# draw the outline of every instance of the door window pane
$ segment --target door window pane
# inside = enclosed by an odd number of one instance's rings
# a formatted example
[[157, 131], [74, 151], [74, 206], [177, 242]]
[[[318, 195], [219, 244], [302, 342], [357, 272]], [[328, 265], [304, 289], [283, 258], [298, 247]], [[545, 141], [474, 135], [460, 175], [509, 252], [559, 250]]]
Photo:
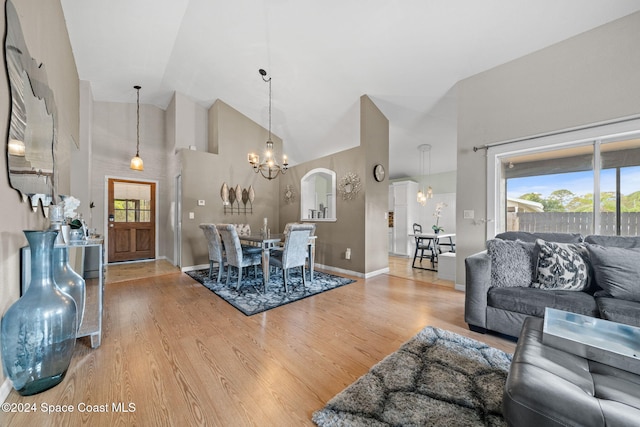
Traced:
[[151, 222], [151, 218], [150, 201], [144, 200], [114, 200], [114, 218], [115, 222]]

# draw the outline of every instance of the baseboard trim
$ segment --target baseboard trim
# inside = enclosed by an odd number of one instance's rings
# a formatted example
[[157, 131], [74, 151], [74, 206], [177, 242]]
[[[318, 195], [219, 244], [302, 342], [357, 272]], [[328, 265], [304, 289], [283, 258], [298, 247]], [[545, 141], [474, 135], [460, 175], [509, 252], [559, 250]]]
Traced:
[[0, 402], [4, 403], [7, 398], [11, 392], [12, 386], [11, 382], [9, 378], [5, 378], [5, 380], [0, 387]]
[[365, 278], [364, 274], [359, 272], [348, 270], [336, 267], [319, 264], [315, 263], [314, 266], [315, 269], [321, 269], [337, 273], [345, 274], [350, 275], [361, 278]]
[[365, 273], [364, 278], [369, 278], [374, 277], [380, 275], [389, 273], [390, 271], [389, 267], [387, 267], [382, 269], [367, 273]]
[[464, 284], [458, 284], [456, 283], [454, 287], [455, 289], [456, 290], [464, 292], [466, 291], [466, 288]]
[[209, 268], [209, 264], [200, 264], [202, 265], [189, 266], [181, 267], [181, 271], [184, 272], [198, 270], [203, 269], [207, 269]]

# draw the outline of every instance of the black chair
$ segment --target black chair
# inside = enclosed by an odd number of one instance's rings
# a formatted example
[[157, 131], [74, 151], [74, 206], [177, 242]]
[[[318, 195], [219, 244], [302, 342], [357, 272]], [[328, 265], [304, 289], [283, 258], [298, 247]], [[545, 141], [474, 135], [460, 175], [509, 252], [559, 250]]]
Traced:
[[[415, 236], [415, 249], [414, 256], [412, 264], [412, 268], [422, 268], [422, 260], [426, 258], [430, 260], [431, 262], [432, 269], [435, 268], [435, 264], [437, 263], [437, 253], [435, 245], [434, 240], [430, 238], [426, 238]], [[422, 226], [417, 223], [413, 223], [413, 234], [422, 234]], [[420, 259], [420, 267], [415, 266], [416, 259]], [[425, 254], [425, 251], [428, 251], [428, 254]]]

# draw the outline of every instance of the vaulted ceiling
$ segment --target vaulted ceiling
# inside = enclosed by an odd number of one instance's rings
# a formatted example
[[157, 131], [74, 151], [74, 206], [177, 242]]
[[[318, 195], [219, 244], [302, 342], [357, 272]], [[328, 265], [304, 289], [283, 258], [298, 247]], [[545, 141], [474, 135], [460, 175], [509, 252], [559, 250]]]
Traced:
[[166, 108], [175, 90], [208, 107], [219, 98], [266, 128], [268, 124], [268, 87], [257, 72], [264, 67], [273, 79], [273, 132], [284, 139], [284, 149], [293, 165], [359, 144], [358, 97], [368, 94], [390, 121], [390, 177], [419, 175], [418, 144], [432, 144], [432, 174], [456, 169], [456, 102], [453, 86], [460, 80], [639, 10], [640, 2], [631, 0], [246, 0], [61, 0], [80, 79], [90, 81], [95, 101], [136, 102], [134, 84], [141, 84], [141, 102]]

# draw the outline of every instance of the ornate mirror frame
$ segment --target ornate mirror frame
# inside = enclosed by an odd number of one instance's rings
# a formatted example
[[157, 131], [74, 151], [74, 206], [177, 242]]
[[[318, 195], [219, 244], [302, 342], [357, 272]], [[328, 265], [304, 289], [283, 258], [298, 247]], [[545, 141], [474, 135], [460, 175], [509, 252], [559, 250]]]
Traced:
[[11, 110], [6, 155], [10, 186], [20, 193], [24, 200], [28, 199], [34, 211], [41, 205], [46, 215], [48, 205], [53, 202], [55, 187], [54, 149], [56, 138], [57, 112], [52, 91], [49, 86], [46, 72], [43, 64], [38, 63], [30, 54], [26, 44], [17, 12], [12, 2], [7, 0], [5, 5], [6, 29], [4, 48], [5, 65], [10, 84]]

